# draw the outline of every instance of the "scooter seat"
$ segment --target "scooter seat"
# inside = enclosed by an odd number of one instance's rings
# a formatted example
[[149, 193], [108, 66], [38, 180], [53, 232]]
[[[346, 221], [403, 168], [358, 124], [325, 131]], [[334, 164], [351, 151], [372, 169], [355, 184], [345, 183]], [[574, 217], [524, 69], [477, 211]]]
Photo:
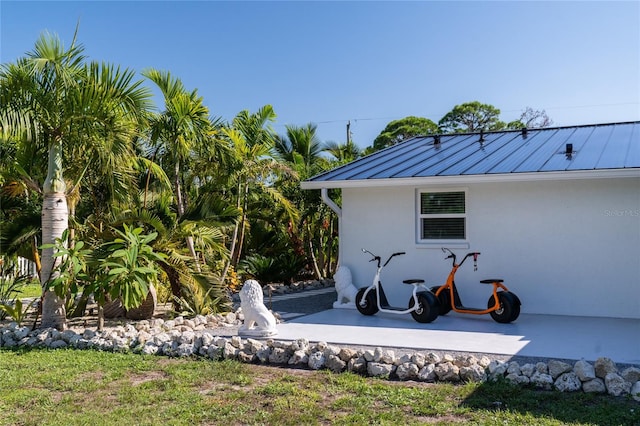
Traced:
[[409, 280], [404, 280], [403, 283], [411, 285], [414, 284], [418, 284], [426, 282], [422, 279], [407, 279]]
[[505, 280], [501, 279], [484, 279], [486, 280], [481, 280], [480, 283], [487, 284], [493, 284], [494, 282], [501, 283]]

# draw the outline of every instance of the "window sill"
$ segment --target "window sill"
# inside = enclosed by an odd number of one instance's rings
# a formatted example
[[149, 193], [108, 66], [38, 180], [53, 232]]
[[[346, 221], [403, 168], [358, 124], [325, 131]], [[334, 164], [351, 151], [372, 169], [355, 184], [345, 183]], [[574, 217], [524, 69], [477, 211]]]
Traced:
[[440, 250], [441, 248], [460, 249], [469, 249], [470, 245], [468, 241], [452, 240], [434, 240], [430, 241], [420, 241], [416, 242], [416, 249], [436, 249]]

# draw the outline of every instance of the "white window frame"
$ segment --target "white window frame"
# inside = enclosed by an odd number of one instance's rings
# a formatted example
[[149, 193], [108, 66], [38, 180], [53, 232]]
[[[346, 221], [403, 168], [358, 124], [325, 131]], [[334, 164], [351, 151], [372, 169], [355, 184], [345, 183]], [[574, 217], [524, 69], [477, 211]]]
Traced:
[[[451, 187], [449, 188], [420, 188], [416, 189], [415, 203], [416, 245], [422, 248], [439, 248], [443, 247], [454, 248], [470, 248], [469, 240], [469, 233], [468, 225], [469, 207], [468, 188]], [[439, 193], [450, 192], [455, 192], [464, 193], [465, 209], [465, 213], [447, 214], [422, 214], [421, 209], [421, 195], [427, 193]], [[464, 218], [464, 227], [465, 239], [422, 239], [422, 218]]]

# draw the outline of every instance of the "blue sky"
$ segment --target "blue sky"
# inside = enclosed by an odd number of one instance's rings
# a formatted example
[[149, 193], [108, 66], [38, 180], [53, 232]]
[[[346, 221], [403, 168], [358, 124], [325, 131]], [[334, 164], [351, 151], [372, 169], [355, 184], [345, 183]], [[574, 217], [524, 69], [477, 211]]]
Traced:
[[71, 41], [76, 22], [80, 21], [79, 39], [90, 59], [110, 62], [139, 71], [151, 67], [168, 70], [181, 79], [189, 90], [197, 88], [213, 115], [229, 120], [243, 109], [253, 110], [270, 103], [278, 115], [275, 130], [283, 135], [286, 124], [316, 123], [321, 141], [345, 142], [347, 121], [351, 121], [352, 139], [362, 147], [369, 146], [389, 121], [416, 114], [437, 121], [457, 104], [477, 100], [501, 108], [503, 121], [517, 119], [524, 108], [544, 109], [557, 126], [640, 120], [640, 2], [554, 2], [484, 1], [361, 2], [81, 1], [20, 1], [0, 0], [0, 62], [11, 62], [31, 49], [43, 30], [58, 34], [67, 45]]

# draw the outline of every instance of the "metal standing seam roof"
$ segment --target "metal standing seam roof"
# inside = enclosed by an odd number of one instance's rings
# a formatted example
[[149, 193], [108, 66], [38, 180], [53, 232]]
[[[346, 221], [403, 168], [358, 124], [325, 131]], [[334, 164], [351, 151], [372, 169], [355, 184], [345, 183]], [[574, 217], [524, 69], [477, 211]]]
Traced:
[[[334, 187], [338, 182], [384, 180], [453, 176], [511, 175], [521, 173], [563, 172], [630, 169], [640, 169], [640, 121], [631, 122], [493, 132], [421, 136], [415, 137], [309, 179], [303, 183], [303, 187], [316, 188], [322, 183], [331, 183]], [[572, 154], [567, 153], [567, 144], [572, 145]]]

